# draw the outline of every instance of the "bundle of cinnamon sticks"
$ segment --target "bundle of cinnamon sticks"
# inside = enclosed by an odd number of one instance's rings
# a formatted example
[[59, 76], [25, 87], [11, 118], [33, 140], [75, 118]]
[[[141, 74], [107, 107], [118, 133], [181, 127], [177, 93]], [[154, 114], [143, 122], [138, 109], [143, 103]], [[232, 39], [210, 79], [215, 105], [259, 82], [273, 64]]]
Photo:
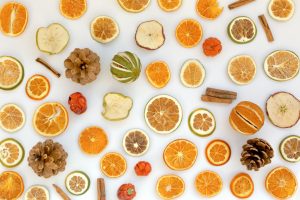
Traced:
[[207, 87], [206, 92], [203, 96], [202, 94], [201, 100], [205, 102], [222, 103], [227, 104], [231, 104], [237, 97], [237, 93], [232, 91], [224, 90], [213, 88], [208, 88]]

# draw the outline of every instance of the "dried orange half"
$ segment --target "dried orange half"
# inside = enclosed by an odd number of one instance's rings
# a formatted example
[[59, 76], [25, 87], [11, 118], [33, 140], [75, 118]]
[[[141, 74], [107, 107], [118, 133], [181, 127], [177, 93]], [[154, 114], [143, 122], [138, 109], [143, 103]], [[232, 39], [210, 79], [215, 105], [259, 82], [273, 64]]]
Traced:
[[9, 2], [5, 4], [1, 7], [0, 14], [0, 29], [2, 33], [8, 36], [18, 36], [23, 33], [26, 27], [28, 19], [28, 14], [27, 9], [23, 4], [15, 2]]
[[3, 200], [10, 200], [19, 199], [19, 198], [22, 194], [24, 191], [24, 185], [22, 177], [16, 172], [12, 171], [5, 171], [1, 173], [0, 178], [0, 199]]
[[44, 136], [51, 137], [59, 135], [64, 132], [68, 125], [68, 115], [67, 111], [63, 105], [59, 103], [55, 102], [51, 102], [49, 103], [45, 103], [38, 107], [34, 114], [33, 121], [33, 125], [35, 129], [39, 134]]
[[11, 133], [15, 132], [19, 130], [24, 126], [25, 122], [25, 115], [22, 109], [18, 106], [14, 104], [5, 104], [0, 110], [0, 128], [10, 133]]
[[178, 25], [176, 29], [176, 38], [180, 45], [181, 45], [186, 48], [191, 48], [196, 46], [200, 41], [202, 37], [203, 33], [202, 28], [199, 22], [193, 19], [183, 19]]
[[211, 20], [215, 19], [220, 16], [220, 15], [223, 11], [223, 7], [220, 7], [219, 4], [218, 0], [198, 0], [196, 4], [196, 10], [199, 16], [205, 18], [205, 19], [209, 19]]
[[158, 2], [159, 7], [163, 10], [167, 12], [175, 11], [175, 10], [179, 9], [182, 3], [182, 0], [157, 0]]
[[146, 74], [147, 78], [151, 85], [155, 87], [156, 88], [161, 88], [165, 87], [168, 83], [171, 77], [171, 75], [169, 67], [167, 63], [163, 61], [157, 61], [150, 63], [146, 68]]
[[233, 178], [230, 184], [230, 189], [233, 195], [237, 197], [238, 198], [248, 198], [253, 194], [254, 190], [254, 184], [251, 178], [248, 174], [244, 173], [239, 173]]
[[206, 148], [206, 157], [209, 163], [215, 166], [220, 166], [225, 164], [229, 161], [231, 154], [231, 149], [228, 143], [222, 140], [216, 139], [218, 140], [214, 140], [209, 143]]
[[171, 175], [165, 175], [159, 178], [156, 185], [156, 190], [159, 196], [163, 199], [170, 200], [170, 199], [174, 199], [180, 196], [184, 193], [185, 189], [185, 184], [182, 178], [178, 176], [169, 174]]
[[141, 12], [147, 8], [150, 2], [150, 0], [118, 0], [118, 1], [120, 5], [125, 11], [130, 12], [136, 13]]
[[98, 154], [102, 152], [104, 150], [108, 143], [108, 139], [107, 135], [103, 129], [99, 127], [93, 126], [87, 128], [82, 131], [79, 137], [79, 144], [81, 148], [85, 153], [90, 154]]
[[92, 37], [95, 41], [102, 43], [108, 43], [114, 40], [119, 34], [119, 28], [117, 23], [113, 18], [106, 16], [101, 16], [97, 17], [92, 21], [90, 29]]
[[87, 9], [87, 4], [86, 0], [60, 0], [60, 11], [63, 16], [69, 19], [77, 19], [84, 15]]
[[209, 170], [201, 172], [196, 176], [195, 183], [194, 182], [196, 189], [200, 194], [201, 195], [205, 197], [211, 197], [215, 196], [221, 192], [223, 185], [221, 177], [216, 173], [212, 171], [207, 171]]
[[293, 196], [293, 195], [296, 191], [297, 187], [297, 179], [293, 172], [288, 169], [289, 168], [283, 167], [278, 167], [274, 169], [267, 175], [265, 183], [266, 190], [273, 196], [276, 198], [281, 199], [287, 199]]
[[41, 100], [47, 97], [50, 91], [50, 83], [48, 79], [44, 76], [40, 75], [36, 74], [38, 75], [34, 75], [28, 79], [26, 86], [26, 93], [29, 98], [36, 100]]
[[290, 19], [293, 15], [295, 10], [295, 5], [293, 0], [271, 0], [269, 4], [268, 9], [270, 16], [274, 19], [280, 21], [286, 21]]
[[198, 153], [197, 147], [195, 144], [188, 140], [184, 139], [177, 139], [168, 144], [165, 149], [163, 153], [163, 158], [167, 166], [171, 169], [179, 171], [184, 170], [191, 168], [194, 164], [196, 160]]
[[125, 159], [121, 154], [113, 152], [111, 152], [106, 154], [105, 154], [100, 161], [100, 167], [102, 172], [107, 176], [111, 178], [116, 178], [122, 176], [126, 172], [127, 168], [127, 164]]

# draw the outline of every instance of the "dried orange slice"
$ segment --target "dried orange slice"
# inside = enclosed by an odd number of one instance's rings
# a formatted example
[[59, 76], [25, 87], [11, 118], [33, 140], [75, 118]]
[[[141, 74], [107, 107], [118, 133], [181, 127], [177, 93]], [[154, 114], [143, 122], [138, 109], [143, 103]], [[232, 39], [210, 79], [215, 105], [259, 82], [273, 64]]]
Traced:
[[239, 85], [245, 85], [250, 83], [254, 78], [256, 74], [256, 64], [254, 60], [251, 56], [245, 55], [239, 55], [241, 56], [237, 56], [231, 59], [228, 65], [228, 72], [229, 76], [233, 82]]
[[8, 36], [18, 36], [23, 33], [26, 27], [28, 19], [28, 14], [27, 9], [23, 4], [15, 2], [9, 2], [5, 4], [1, 7], [0, 14], [0, 29], [2, 33]]
[[30, 187], [26, 192], [24, 196], [24, 200], [50, 200], [50, 195], [48, 189], [44, 186], [38, 185], [34, 185]]
[[205, 151], [206, 153], [206, 157], [209, 163], [215, 166], [220, 166], [225, 164], [229, 161], [231, 154], [231, 149], [228, 143], [222, 140], [217, 139], [210, 142], [207, 146]]
[[18, 106], [14, 104], [5, 104], [0, 110], [0, 128], [1, 128], [6, 131], [11, 133], [19, 130], [24, 126], [25, 122], [25, 115], [22, 109]]
[[17, 140], [10, 138], [8, 138], [1, 141], [0, 142], [0, 163], [6, 167], [10, 168], [18, 166], [23, 160], [24, 158], [24, 149], [22, 145]]
[[271, 0], [269, 4], [268, 9], [270, 16], [274, 19], [280, 21], [286, 21], [290, 19], [293, 16], [295, 8], [294, 1], [292, 0]]
[[86, 0], [60, 0], [60, 11], [63, 16], [69, 19], [77, 19], [84, 15], [87, 9], [87, 4]]
[[41, 135], [51, 137], [59, 135], [64, 132], [68, 125], [68, 115], [67, 111], [63, 105], [59, 103], [55, 102], [50, 102], [52, 103], [45, 103], [38, 107], [34, 114], [33, 121], [33, 125], [36, 131]]
[[141, 12], [147, 8], [150, 2], [150, 0], [118, 0], [119, 3], [122, 8], [126, 11], [136, 13]]
[[146, 69], [146, 74], [147, 78], [150, 83], [150, 84], [156, 88], [161, 88], [165, 87], [168, 83], [171, 77], [170, 69], [169, 68], [167, 63], [163, 61], [156, 61], [149, 64]]
[[181, 45], [186, 48], [190, 48], [194, 47], [199, 43], [202, 38], [203, 33], [202, 28], [199, 22], [193, 19], [183, 19], [178, 25], [176, 29], [176, 38], [180, 45]]
[[100, 16], [98, 17], [97, 17], [92, 21], [90, 29], [93, 39], [101, 43], [108, 43], [114, 40], [119, 34], [119, 28], [117, 23], [113, 18], [106, 16]]
[[182, 0], [157, 0], [158, 2], [159, 7], [163, 10], [167, 12], [175, 11], [175, 10], [179, 9], [182, 3]]
[[79, 144], [81, 148], [85, 153], [90, 154], [98, 154], [102, 152], [104, 150], [108, 143], [108, 139], [107, 135], [103, 129], [99, 127], [93, 126], [87, 128], [82, 131], [79, 137]]
[[41, 100], [47, 97], [50, 91], [50, 85], [49, 81], [45, 76], [39, 75], [34, 75], [28, 79], [26, 86], [26, 93], [29, 98], [36, 100]]
[[7, 200], [19, 199], [19, 198], [22, 194], [24, 191], [24, 185], [22, 177], [16, 172], [12, 171], [5, 171], [1, 173], [0, 178], [0, 199]]
[[190, 141], [185, 139], [177, 139], [168, 144], [165, 149], [163, 153], [163, 158], [165, 162], [168, 167], [174, 170], [180, 171], [181, 170], [186, 170], [192, 167], [194, 164], [196, 160], [198, 153], [198, 151], [196, 145]]
[[223, 7], [220, 7], [218, 1], [219, 0], [198, 0], [196, 4], [196, 10], [199, 16], [203, 17], [204, 19], [208, 19], [212, 20], [215, 19], [220, 16], [220, 15], [223, 11]]
[[233, 195], [237, 197], [238, 198], [248, 198], [253, 194], [254, 190], [254, 184], [251, 178], [248, 174], [244, 173], [239, 173], [233, 178], [230, 184], [230, 189]]
[[182, 109], [178, 101], [174, 98], [170, 96], [166, 95], [158, 95], [150, 100], [146, 106], [145, 111], [145, 119], [147, 124], [151, 129], [157, 133], [162, 134], [168, 134], [174, 132], [179, 126], [181, 122], [182, 118]]
[[113, 152], [111, 152], [106, 154], [105, 154], [100, 161], [100, 167], [102, 172], [107, 176], [111, 178], [116, 178], [122, 176], [126, 172], [127, 168], [127, 164], [125, 159], [121, 154]]
[[296, 191], [297, 187], [297, 179], [293, 172], [288, 169], [289, 168], [283, 167], [278, 167], [274, 169], [267, 175], [265, 183], [266, 190], [273, 196], [276, 198], [281, 199], [287, 199], [293, 196], [293, 195]]
[[184, 86], [190, 88], [195, 88], [201, 86], [204, 81], [206, 74], [206, 72], [204, 66], [198, 60], [194, 59], [188, 59], [183, 65], [181, 69], [180, 76], [181, 81]]
[[195, 182], [196, 183], [194, 183], [197, 190], [200, 194], [201, 195], [205, 197], [211, 197], [215, 196], [221, 192], [223, 185], [221, 177], [216, 173], [212, 171], [207, 171], [209, 170], [201, 172], [196, 176]]
[[185, 184], [182, 178], [178, 176], [174, 175], [164, 175], [158, 179], [156, 186], [156, 190], [159, 196], [163, 199], [170, 200], [170, 199], [174, 199], [180, 196], [184, 193], [185, 189]]

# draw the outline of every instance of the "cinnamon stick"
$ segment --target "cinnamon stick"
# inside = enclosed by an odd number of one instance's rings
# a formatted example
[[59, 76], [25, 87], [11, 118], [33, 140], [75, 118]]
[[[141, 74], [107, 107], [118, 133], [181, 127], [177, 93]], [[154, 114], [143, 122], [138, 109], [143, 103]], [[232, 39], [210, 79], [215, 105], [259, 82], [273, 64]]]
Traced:
[[266, 17], [263, 15], [259, 15], [261, 16], [258, 16], [260, 22], [265, 32], [267, 38], [269, 42], [273, 42], [274, 40], [274, 38], [271, 30], [267, 21]]
[[98, 178], [97, 181], [97, 189], [98, 193], [97, 200], [106, 200], [105, 184], [104, 179], [102, 178]]
[[223, 98], [236, 99], [237, 95], [237, 93], [232, 91], [226, 90], [217, 89], [213, 88], [207, 88], [206, 91], [206, 95], [216, 97]]
[[219, 103], [230, 104], [231, 104], [233, 100], [231, 99], [227, 99], [214, 97], [206, 95], [202, 95], [201, 100], [205, 102]]
[[53, 186], [58, 194], [60, 195], [63, 200], [71, 200], [71, 198], [69, 198], [65, 192], [58, 186], [55, 184], [53, 184]]
[[255, 1], [256, 0], [237, 0], [237, 1], [232, 3], [228, 5], [228, 7], [230, 10], [243, 6]]
[[47, 63], [47, 62], [40, 58], [38, 58], [37, 57], [36, 62], [38, 62], [48, 69], [49, 70], [55, 75], [59, 78], [61, 75], [60, 73], [55, 70], [52, 66]]

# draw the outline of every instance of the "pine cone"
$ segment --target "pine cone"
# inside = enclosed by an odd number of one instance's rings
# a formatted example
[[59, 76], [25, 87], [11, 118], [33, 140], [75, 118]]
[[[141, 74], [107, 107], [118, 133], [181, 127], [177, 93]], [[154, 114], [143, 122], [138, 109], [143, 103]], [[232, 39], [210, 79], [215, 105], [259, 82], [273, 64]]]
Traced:
[[64, 65], [66, 69], [65, 73], [66, 77], [77, 83], [84, 85], [93, 81], [96, 80], [97, 76], [100, 72], [100, 57], [95, 53], [89, 49], [87, 48], [82, 49], [76, 48], [64, 62]]
[[271, 160], [274, 156], [274, 151], [270, 144], [266, 141], [262, 139], [258, 138], [254, 138], [247, 141], [247, 144], [243, 145], [243, 150], [241, 154], [241, 158], [240, 160], [242, 164], [242, 165], [246, 165], [248, 170], [253, 170], [257, 171], [262, 167], [272, 162], [271, 161]]
[[48, 178], [54, 175], [58, 175], [58, 172], [63, 171], [65, 170], [66, 162], [68, 155], [64, 150], [62, 145], [56, 142], [54, 144], [53, 140], [49, 139], [43, 142], [41, 142], [37, 143], [30, 151], [29, 153], [28, 162], [29, 165], [38, 176], [43, 176], [44, 178]]

